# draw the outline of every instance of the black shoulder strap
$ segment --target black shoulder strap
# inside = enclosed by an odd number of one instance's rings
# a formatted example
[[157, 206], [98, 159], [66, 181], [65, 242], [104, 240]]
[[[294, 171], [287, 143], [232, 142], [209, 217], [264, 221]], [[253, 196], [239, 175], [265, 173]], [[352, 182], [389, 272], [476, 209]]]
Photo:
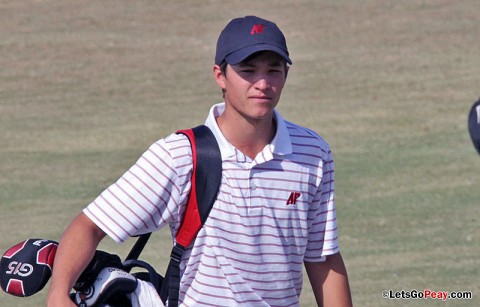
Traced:
[[[192, 149], [193, 168], [192, 181], [192, 186], [187, 207], [193, 208], [190, 210], [194, 211], [198, 208], [200, 223], [200, 229], [205, 221], [217, 196], [221, 180], [222, 170], [221, 153], [214, 135], [206, 125], [201, 125], [190, 129], [177, 131], [177, 133], [185, 134], [189, 139]], [[125, 260], [137, 259], [151, 236], [151, 232], [139, 236], [139, 237], [127, 256]], [[178, 236], [185, 238], [181, 240], [186, 248], [196, 236], [196, 232], [190, 232], [190, 234], [185, 235], [186, 230], [179, 230]], [[190, 211], [186, 211], [184, 220], [197, 219], [196, 214], [187, 215]], [[197, 203], [192, 206], [188, 204], [195, 202]], [[184, 222], [182, 224], [189, 224]]]
[[192, 151], [193, 169], [191, 181], [191, 191], [188, 200], [184, 217], [176, 236], [176, 243], [181, 245], [185, 248], [189, 246], [207, 218], [210, 211], [217, 196], [221, 180], [222, 166], [220, 150], [213, 134], [209, 128], [203, 125], [190, 129], [177, 131], [177, 133], [181, 133], [187, 136], [191, 144]]
[[220, 186], [222, 174], [222, 163], [220, 150], [214, 135], [208, 127], [202, 125], [191, 129], [176, 131], [187, 136], [190, 142], [192, 149], [193, 170], [191, 181], [191, 189], [182, 222], [176, 236], [176, 243], [172, 249], [169, 265], [161, 288], [160, 295], [161, 299], [165, 303], [168, 296], [168, 307], [178, 306], [180, 282], [180, 270], [179, 265], [185, 250], [193, 241], [206, 220], [216, 199]]

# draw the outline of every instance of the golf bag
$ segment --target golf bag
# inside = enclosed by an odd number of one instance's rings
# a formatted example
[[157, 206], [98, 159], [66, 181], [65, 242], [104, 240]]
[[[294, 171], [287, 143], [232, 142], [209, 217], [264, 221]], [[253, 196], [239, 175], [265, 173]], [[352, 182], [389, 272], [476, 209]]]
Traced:
[[[116, 307], [131, 306], [131, 297], [141, 284], [144, 292], [150, 290], [156, 292], [155, 296], [159, 297], [164, 304], [168, 301], [168, 306], [178, 306], [180, 282], [180, 265], [184, 251], [193, 241], [206, 220], [217, 196], [221, 182], [222, 168], [221, 153], [213, 133], [204, 124], [191, 129], [176, 131], [178, 133], [186, 135], [190, 142], [192, 151], [193, 169], [191, 180], [191, 189], [182, 222], [176, 236], [176, 242], [171, 251], [170, 262], [164, 277], [157, 273], [153, 267], [147, 263], [138, 259], [149, 238], [151, 233], [144, 234], [139, 237], [124, 261], [117, 255], [97, 250], [94, 257], [77, 281], [74, 286], [75, 292], [71, 294], [72, 300], [79, 306], [112, 306]], [[0, 262], [0, 283], [3, 290], [8, 293], [17, 296], [28, 296], [38, 292], [44, 287], [50, 277], [58, 242], [49, 240], [35, 239], [29, 239], [10, 248], [3, 256]], [[129, 274], [132, 268], [140, 268], [144, 271]]]

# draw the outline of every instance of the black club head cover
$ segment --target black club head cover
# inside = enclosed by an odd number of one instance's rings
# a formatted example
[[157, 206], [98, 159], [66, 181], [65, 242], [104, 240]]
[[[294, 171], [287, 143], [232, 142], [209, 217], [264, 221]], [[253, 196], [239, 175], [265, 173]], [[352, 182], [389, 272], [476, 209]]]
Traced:
[[9, 294], [16, 296], [25, 297], [34, 294], [43, 289], [51, 276], [53, 264], [58, 243], [52, 240], [40, 239], [29, 239], [15, 245], [7, 250], [2, 257], [0, 261], [0, 284], [2, 289]]

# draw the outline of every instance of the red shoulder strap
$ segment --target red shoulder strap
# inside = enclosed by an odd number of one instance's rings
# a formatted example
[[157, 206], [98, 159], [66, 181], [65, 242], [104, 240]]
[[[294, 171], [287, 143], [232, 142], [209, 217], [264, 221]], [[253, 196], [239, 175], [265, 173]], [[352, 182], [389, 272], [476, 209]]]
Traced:
[[197, 191], [196, 175], [197, 171], [197, 150], [195, 137], [191, 128], [187, 130], [180, 130], [176, 133], [181, 133], [187, 136], [189, 140], [191, 145], [193, 165], [193, 170], [191, 178], [191, 189], [185, 211], [183, 220], [181, 225], [177, 233], [176, 238], [176, 242], [182, 246], [187, 247], [192, 242], [202, 225], [198, 211], [198, 204], [196, 191]]
[[204, 125], [201, 125], [191, 129], [176, 131], [187, 136], [190, 142], [192, 150], [193, 169], [191, 181], [191, 189], [182, 222], [176, 236], [176, 244], [173, 246], [166, 275], [160, 290], [160, 296], [164, 304], [168, 297], [168, 306], [174, 307], [178, 306], [180, 282], [180, 264], [185, 249], [190, 245], [205, 222], [214, 203], [218, 193], [221, 181], [222, 169], [222, 163], [220, 150], [214, 135], [209, 128]]
[[177, 131], [177, 133], [181, 133], [187, 136], [190, 142], [192, 150], [193, 170], [191, 180], [191, 188], [183, 220], [176, 237], [177, 243], [187, 248], [194, 239], [207, 218], [218, 193], [221, 180], [222, 166], [220, 149], [214, 135], [209, 128], [204, 125], [201, 125], [191, 129]]

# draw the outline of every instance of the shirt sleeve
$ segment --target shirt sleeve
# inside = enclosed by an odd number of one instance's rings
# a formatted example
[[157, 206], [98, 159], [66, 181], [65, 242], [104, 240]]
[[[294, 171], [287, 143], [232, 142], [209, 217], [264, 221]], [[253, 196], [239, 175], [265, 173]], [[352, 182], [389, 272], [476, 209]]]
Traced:
[[322, 162], [322, 170], [320, 186], [317, 192], [315, 204], [313, 205], [311, 214], [313, 222], [311, 224], [309, 230], [307, 246], [304, 259], [305, 261], [316, 262], [325, 261], [326, 256], [339, 252], [335, 205], [334, 190], [334, 163], [331, 151], [328, 149]]
[[122, 242], [130, 237], [154, 231], [177, 221], [181, 207], [185, 202], [190, 188], [189, 175], [191, 171], [191, 152], [188, 140], [183, 136], [173, 135], [155, 143], [139, 158], [137, 162], [114, 183], [105, 190], [91, 203], [82, 211], [109, 236], [117, 242]]

